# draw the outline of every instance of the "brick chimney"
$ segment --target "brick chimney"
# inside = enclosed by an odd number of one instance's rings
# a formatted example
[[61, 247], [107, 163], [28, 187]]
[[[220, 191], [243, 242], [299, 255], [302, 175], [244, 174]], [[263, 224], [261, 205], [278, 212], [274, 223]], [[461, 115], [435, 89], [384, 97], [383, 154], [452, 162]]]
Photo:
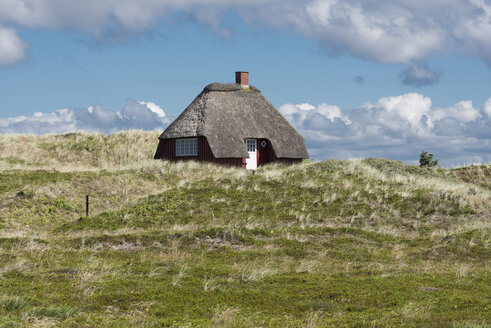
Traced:
[[249, 72], [239, 71], [237, 72], [235, 72], [236, 82], [236, 83], [241, 85], [241, 87], [246, 88], [250, 87], [249, 86]]

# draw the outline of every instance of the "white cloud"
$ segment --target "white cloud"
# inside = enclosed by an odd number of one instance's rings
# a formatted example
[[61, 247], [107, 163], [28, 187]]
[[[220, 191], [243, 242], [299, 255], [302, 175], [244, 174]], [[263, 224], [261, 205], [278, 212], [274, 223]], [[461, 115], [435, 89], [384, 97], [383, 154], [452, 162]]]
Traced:
[[149, 110], [155, 114], [160, 118], [164, 118], [166, 115], [162, 108], [159, 107], [159, 106], [152, 102], [141, 102], [143, 101], [139, 102], [139, 103], [146, 106]]
[[[385, 109], [390, 116], [403, 119], [409, 123], [411, 127], [415, 127], [419, 126], [422, 116], [428, 112], [431, 107], [432, 103], [431, 99], [417, 93], [410, 93], [405, 95], [397, 96], [385, 97], [378, 100], [376, 104], [376, 107]], [[371, 108], [373, 106], [369, 104], [365, 107]]]
[[[187, 17], [194, 17], [196, 21], [227, 37], [231, 33], [220, 26], [225, 11], [235, 10], [250, 25], [266, 25], [280, 28], [291, 27], [307, 37], [315, 39], [330, 53], [347, 53], [362, 58], [366, 58], [383, 63], [404, 63], [410, 68], [405, 72], [407, 82], [426, 83], [434, 82], [437, 76], [420, 64], [429, 56], [442, 51], [455, 49], [478, 56], [491, 65], [491, 2], [484, 0], [388, 0], [372, 1], [350, 0], [251, 0], [246, 2], [237, 0], [148, 0], [143, 1], [123, 0], [88, 0], [84, 1], [66, 0], [2, 0], [0, 4], [0, 25], [12, 28], [22, 27], [35, 28], [70, 28], [89, 33], [98, 39], [119, 40], [124, 36], [148, 31], [157, 26], [162, 19], [175, 22], [177, 13], [186, 13]], [[7, 61], [5, 54], [0, 53], [3, 61]]]
[[472, 19], [463, 20], [455, 26], [454, 31], [455, 36], [463, 43], [463, 49], [480, 57], [490, 65], [491, 65], [491, 3], [484, 0], [468, 0], [470, 7], [468, 10], [471, 15], [473, 15]]
[[[311, 157], [317, 159], [360, 157], [380, 157], [401, 160], [416, 164], [422, 149], [433, 152], [442, 165], [449, 166], [477, 162], [491, 162], [491, 115], [484, 114], [491, 110], [491, 97], [481, 109], [473, 107], [472, 101], [462, 101], [452, 106], [444, 108], [433, 108], [431, 99], [417, 93], [410, 93], [399, 96], [383, 97], [373, 104], [367, 103], [357, 107], [341, 109], [338, 107], [326, 104], [315, 106], [308, 104], [285, 104], [278, 109], [304, 137]], [[336, 108], [331, 114], [326, 115], [326, 108]]]
[[484, 110], [488, 117], [491, 119], [491, 98], [487, 99], [487, 100], [484, 105]]
[[432, 114], [433, 121], [439, 120], [448, 117], [454, 118], [458, 121], [462, 123], [467, 123], [476, 120], [481, 117], [480, 111], [473, 107], [472, 101], [467, 100], [465, 101], [461, 101], [451, 107], [440, 109], [435, 110]]
[[405, 6], [401, 1], [385, 2], [389, 11], [376, 5], [360, 1], [322, 0], [316, 0], [310, 2], [305, 8], [310, 21], [308, 25], [299, 26], [307, 34], [319, 39], [326, 48], [334, 52], [347, 52], [359, 57], [374, 59], [384, 63], [408, 63], [413, 60], [421, 59], [432, 52], [443, 48], [446, 40], [445, 32], [440, 26], [433, 24], [428, 21], [418, 21], [409, 6]]
[[159, 106], [153, 103], [139, 102], [132, 100], [128, 100], [125, 106], [121, 111], [117, 112], [105, 109], [100, 105], [90, 106], [86, 109], [74, 108], [56, 110], [50, 113], [35, 113], [31, 116], [21, 116], [3, 119], [0, 119], [0, 133], [6, 134], [23, 133], [41, 134], [54, 133], [63, 133], [79, 131], [88, 131], [107, 133], [113, 133], [122, 130], [135, 129], [152, 130], [165, 128], [170, 122], [169, 118]]
[[15, 30], [8, 28], [2, 28], [0, 25], [0, 66], [5, 68], [13, 65], [19, 62], [24, 60], [26, 56], [25, 52], [27, 48], [27, 44], [19, 38]]

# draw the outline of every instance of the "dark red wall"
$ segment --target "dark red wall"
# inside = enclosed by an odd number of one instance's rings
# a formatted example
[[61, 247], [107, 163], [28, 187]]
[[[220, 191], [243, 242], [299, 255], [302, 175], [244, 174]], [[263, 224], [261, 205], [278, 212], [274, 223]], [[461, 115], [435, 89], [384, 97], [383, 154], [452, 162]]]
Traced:
[[[173, 161], [184, 160], [190, 160], [212, 162], [225, 165], [245, 167], [245, 159], [241, 158], [215, 158], [205, 137], [201, 136], [197, 137], [198, 141], [198, 156], [175, 156], [175, 139], [170, 139], [160, 140], [155, 157], [157, 159], [164, 159]], [[276, 158], [270, 142], [266, 139], [257, 139], [257, 148], [258, 166], [273, 162], [288, 164], [298, 163], [302, 161], [302, 159], [285, 158]], [[262, 141], [266, 141], [266, 146], [264, 147], [261, 145]]]
[[[273, 160], [275, 156], [270, 142], [266, 139], [257, 139], [257, 150], [258, 162], [258, 166], [266, 164], [273, 161]], [[260, 144], [264, 141], [266, 142], [266, 146], [264, 147]]]
[[[289, 164], [300, 163], [303, 159], [289, 158], [277, 158], [274, 153], [274, 151], [269, 140], [265, 139], [257, 139], [258, 162], [258, 166], [273, 162], [278, 163]], [[260, 144], [264, 141], [266, 142], [266, 146], [264, 147]]]
[[155, 158], [165, 159], [173, 161], [184, 160], [190, 160], [212, 162], [225, 165], [238, 166], [243, 166], [243, 158], [215, 158], [205, 137], [201, 137], [197, 137], [198, 141], [198, 156], [176, 156], [175, 151], [175, 139], [169, 139], [161, 140], [158, 149], [159, 154], [156, 154]]

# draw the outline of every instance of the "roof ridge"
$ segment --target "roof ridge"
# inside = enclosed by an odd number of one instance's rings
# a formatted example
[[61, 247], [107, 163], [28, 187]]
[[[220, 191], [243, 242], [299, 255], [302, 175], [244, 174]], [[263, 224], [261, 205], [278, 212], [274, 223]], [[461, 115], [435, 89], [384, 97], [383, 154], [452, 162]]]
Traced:
[[260, 92], [260, 90], [254, 86], [250, 85], [249, 88], [245, 88], [240, 85], [241, 84], [231, 83], [220, 83], [214, 82], [209, 84], [202, 90], [205, 92], [215, 91], [220, 92], [241, 91], [247, 90], [250, 91]]

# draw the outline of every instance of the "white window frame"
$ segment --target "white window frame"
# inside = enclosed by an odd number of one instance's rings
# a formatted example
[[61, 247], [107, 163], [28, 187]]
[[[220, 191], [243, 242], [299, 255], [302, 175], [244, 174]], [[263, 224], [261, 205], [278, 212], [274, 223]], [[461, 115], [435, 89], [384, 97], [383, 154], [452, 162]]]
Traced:
[[256, 152], [257, 150], [257, 143], [256, 139], [246, 139], [246, 143], [247, 151], [250, 152]]
[[197, 138], [189, 138], [185, 139], [176, 139], [176, 145], [175, 143], [176, 151], [176, 156], [197, 156], [198, 154], [198, 142]]

